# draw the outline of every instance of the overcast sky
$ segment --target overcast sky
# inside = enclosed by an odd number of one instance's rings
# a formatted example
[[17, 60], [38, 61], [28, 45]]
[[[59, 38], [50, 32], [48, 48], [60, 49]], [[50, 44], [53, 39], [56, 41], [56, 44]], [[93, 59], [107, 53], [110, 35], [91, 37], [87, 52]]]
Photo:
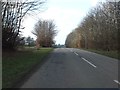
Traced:
[[55, 38], [56, 44], [64, 44], [66, 39], [67, 35], [78, 26], [87, 13], [91, 8], [96, 6], [97, 2], [103, 1], [105, 0], [47, 0], [47, 1], [44, 7], [44, 11], [37, 15], [31, 16], [26, 16], [24, 21], [23, 24], [25, 28], [23, 31], [23, 35], [27, 37], [28, 36], [35, 37], [31, 32], [34, 28], [34, 26], [38, 19], [39, 18], [44, 20], [45, 19], [50, 20], [48, 19], [53, 20], [54, 20], [55, 23], [57, 27], [58, 33], [56, 37]]

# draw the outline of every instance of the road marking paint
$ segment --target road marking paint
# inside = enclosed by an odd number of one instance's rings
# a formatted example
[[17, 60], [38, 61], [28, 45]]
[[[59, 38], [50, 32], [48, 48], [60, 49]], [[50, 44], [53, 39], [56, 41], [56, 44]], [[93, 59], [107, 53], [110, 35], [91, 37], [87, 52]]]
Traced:
[[74, 53], [78, 56], [78, 55], [75, 51]]
[[120, 85], [120, 82], [117, 80], [115, 80], [113, 81]]
[[81, 57], [82, 59], [91, 65], [95, 68], [98, 67], [96, 66], [87, 60], [85, 58]]

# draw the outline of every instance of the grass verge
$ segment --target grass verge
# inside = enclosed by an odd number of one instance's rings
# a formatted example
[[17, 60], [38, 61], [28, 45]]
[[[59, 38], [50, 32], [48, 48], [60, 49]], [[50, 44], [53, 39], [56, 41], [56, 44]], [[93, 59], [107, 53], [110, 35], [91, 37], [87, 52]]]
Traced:
[[25, 51], [9, 52], [3, 52], [2, 59], [2, 72], [3, 70], [2, 74], [3, 78], [2, 76], [2, 87], [5, 88], [11, 88], [13, 84], [28, 72], [36, 65], [41, 62], [43, 58], [47, 56], [53, 49], [51, 48], [42, 48], [39, 50], [31, 49], [23, 50]]
[[97, 53], [103, 55], [117, 59], [119, 59], [120, 61], [120, 58], [118, 52], [119, 51], [106, 51], [100, 50], [88, 49], [82, 49], [85, 50]]

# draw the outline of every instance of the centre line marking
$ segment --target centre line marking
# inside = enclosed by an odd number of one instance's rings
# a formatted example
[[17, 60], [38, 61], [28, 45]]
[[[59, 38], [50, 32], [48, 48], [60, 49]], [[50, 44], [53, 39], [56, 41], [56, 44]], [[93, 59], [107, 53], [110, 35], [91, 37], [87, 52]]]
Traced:
[[78, 55], [75, 51], [74, 53], [78, 56]]
[[87, 60], [85, 58], [81, 57], [82, 59], [91, 65], [95, 68], [98, 67], [96, 66]]
[[117, 80], [115, 80], [113, 81], [120, 85], [120, 82]]

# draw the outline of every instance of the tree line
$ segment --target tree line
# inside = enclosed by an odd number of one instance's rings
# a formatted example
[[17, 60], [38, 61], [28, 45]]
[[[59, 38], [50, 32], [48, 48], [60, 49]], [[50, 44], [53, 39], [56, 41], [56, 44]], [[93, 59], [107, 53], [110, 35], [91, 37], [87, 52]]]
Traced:
[[[26, 39], [22, 34], [21, 30], [25, 28], [24, 25], [22, 27], [22, 21], [25, 20], [25, 16], [27, 15], [31, 15], [33, 13], [39, 13], [41, 11], [42, 7], [46, 1], [47, 0], [29, 0], [11, 1], [7, 0], [7, 2], [3, 1], [1, 1], [2, 10], [2, 49], [5, 50], [16, 50], [19, 46], [24, 45], [27, 43], [30, 45], [28, 46], [34, 45], [33, 41], [35, 41], [30, 37], [29, 36], [27, 41], [26, 43]], [[38, 19], [38, 21], [32, 33], [37, 36], [36, 43], [37, 46], [40, 46], [51, 47], [54, 42], [54, 40], [53, 39], [56, 33], [55, 27], [56, 27], [53, 21], [51, 20], [43, 20], [43, 21]]]
[[79, 48], [84, 48], [89, 49], [87, 48], [93, 49], [108, 50], [106, 51], [113, 50], [118, 50], [119, 45], [118, 44], [118, 34], [120, 27], [120, 2], [113, 2], [107, 1], [103, 3], [99, 3], [96, 8], [91, 9], [87, 15], [86, 15], [82, 21], [78, 26], [78, 27], [73, 30], [67, 37], [66, 41], [65, 42], [66, 47], [72, 48], [70, 47]]
[[27, 14], [30, 14], [34, 12], [38, 12], [41, 8], [42, 6], [45, 2], [45, 0], [29, 0], [25, 1], [27, 0], [23, 1], [25, 0], [21, 1], [11, 1], [7, 0], [6, 3], [4, 0], [1, 2], [2, 8], [1, 12], [2, 10], [2, 48], [4, 49], [8, 49], [12, 50], [16, 49], [24, 38], [22, 37], [21, 33], [21, 29], [24, 29], [23, 25], [22, 27], [21, 25], [22, 21]]

